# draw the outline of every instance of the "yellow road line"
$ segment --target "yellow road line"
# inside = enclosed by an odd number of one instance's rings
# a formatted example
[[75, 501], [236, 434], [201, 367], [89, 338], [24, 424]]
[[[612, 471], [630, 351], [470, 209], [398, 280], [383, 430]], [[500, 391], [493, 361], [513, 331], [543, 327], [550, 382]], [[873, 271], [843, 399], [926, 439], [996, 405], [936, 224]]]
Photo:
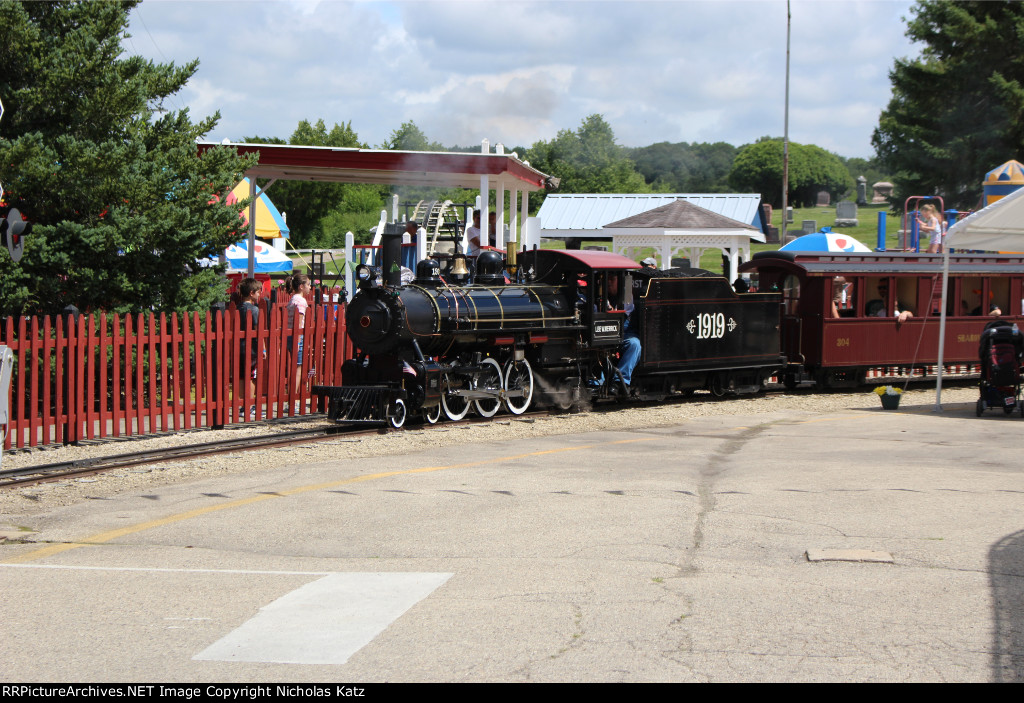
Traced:
[[456, 464], [383, 472], [294, 488], [269, 494], [262, 494], [205, 507], [138, 524], [100, 533], [77, 542], [55, 544], [0, 562], [4, 564], [14, 564], [38, 560], [80, 547], [99, 545], [124, 536], [175, 523], [215, 512], [244, 506], [267, 500], [395, 476], [417, 474], [507, 462], [533, 457], [565, 452], [587, 450], [607, 444], [619, 444], [644, 441], [651, 441], [656, 438], [641, 438], [553, 449]]
[[824, 418], [794, 422], [793, 424], [799, 425], [800, 424], [808, 424], [824, 422], [832, 422], [845, 421], [855, 419], [868, 419], [874, 416], [869, 415], [855, 414], [855, 415], [851, 414], [828, 418]]

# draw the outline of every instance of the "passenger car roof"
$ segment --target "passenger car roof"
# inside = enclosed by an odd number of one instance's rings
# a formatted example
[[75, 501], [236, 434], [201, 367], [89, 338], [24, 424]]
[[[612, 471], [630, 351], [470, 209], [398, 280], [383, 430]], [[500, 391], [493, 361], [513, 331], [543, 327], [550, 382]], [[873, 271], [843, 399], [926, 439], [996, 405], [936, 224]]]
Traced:
[[[899, 274], [918, 275], [923, 273], [942, 274], [942, 255], [936, 254], [899, 253], [849, 254], [834, 253], [822, 254], [776, 251], [757, 252], [750, 260], [739, 267], [740, 272], [747, 272], [763, 268], [779, 268], [795, 272], [802, 270], [809, 275]], [[982, 254], [967, 254], [950, 256], [950, 270], [960, 275], [973, 273], [980, 274], [1015, 272], [1024, 273], [1024, 257], [1008, 255]]]

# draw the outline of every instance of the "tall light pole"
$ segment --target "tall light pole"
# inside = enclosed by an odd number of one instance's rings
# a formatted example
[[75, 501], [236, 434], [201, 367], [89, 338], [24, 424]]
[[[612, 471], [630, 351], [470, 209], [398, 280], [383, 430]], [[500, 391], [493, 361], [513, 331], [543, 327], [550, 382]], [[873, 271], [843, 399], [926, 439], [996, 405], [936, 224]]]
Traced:
[[790, 2], [787, 0], [787, 34], [786, 57], [785, 100], [784, 123], [783, 166], [782, 207], [781, 244], [786, 245], [788, 203], [788, 177], [789, 155], [788, 124], [789, 102], [790, 47], [790, 37], [791, 23]]

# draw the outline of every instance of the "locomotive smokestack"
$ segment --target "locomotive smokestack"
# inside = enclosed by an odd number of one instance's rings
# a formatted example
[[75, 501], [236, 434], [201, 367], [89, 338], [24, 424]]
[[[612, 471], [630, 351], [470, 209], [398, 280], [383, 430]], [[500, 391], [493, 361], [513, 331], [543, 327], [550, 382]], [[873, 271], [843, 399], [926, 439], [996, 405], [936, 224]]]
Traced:
[[382, 274], [385, 284], [389, 286], [401, 286], [401, 262], [402, 240], [405, 229], [404, 224], [386, 223], [382, 236], [382, 250], [381, 254]]

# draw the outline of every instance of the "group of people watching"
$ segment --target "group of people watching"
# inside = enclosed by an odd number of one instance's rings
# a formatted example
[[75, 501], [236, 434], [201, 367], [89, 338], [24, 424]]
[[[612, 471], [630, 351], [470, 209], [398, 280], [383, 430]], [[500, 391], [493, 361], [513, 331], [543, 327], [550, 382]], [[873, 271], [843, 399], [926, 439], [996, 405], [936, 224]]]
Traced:
[[[289, 333], [286, 342], [286, 350], [293, 350], [295, 340], [291, 333], [297, 323], [299, 329], [304, 328], [306, 311], [308, 306], [307, 298], [311, 291], [311, 282], [306, 274], [295, 274], [283, 280], [281, 290], [290, 297], [286, 309], [286, 329]], [[242, 333], [258, 330], [260, 311], [260, 302], [263, 291], [262, 283], [252, 278], [248, 278], [241, 281], [238, 286], [240, 324]], [[266, 356], [266, 351], [261, 349], [259, 339], [253, 338], [249, 344], [248, 355], [245, 349], [246, 339], [241, 339], [239, 358], [242, 374], [248, 374], [252, 399], [257, 397], [256, 377], [259, 359]], [[300, 332], [297, 340], [296, 361], [291, 385], [293, 393], [297, 395], [300, 388], [304, 338]], [[249, 416], [252, 421], [257, 418], [257, 405], [250, 406]]]

